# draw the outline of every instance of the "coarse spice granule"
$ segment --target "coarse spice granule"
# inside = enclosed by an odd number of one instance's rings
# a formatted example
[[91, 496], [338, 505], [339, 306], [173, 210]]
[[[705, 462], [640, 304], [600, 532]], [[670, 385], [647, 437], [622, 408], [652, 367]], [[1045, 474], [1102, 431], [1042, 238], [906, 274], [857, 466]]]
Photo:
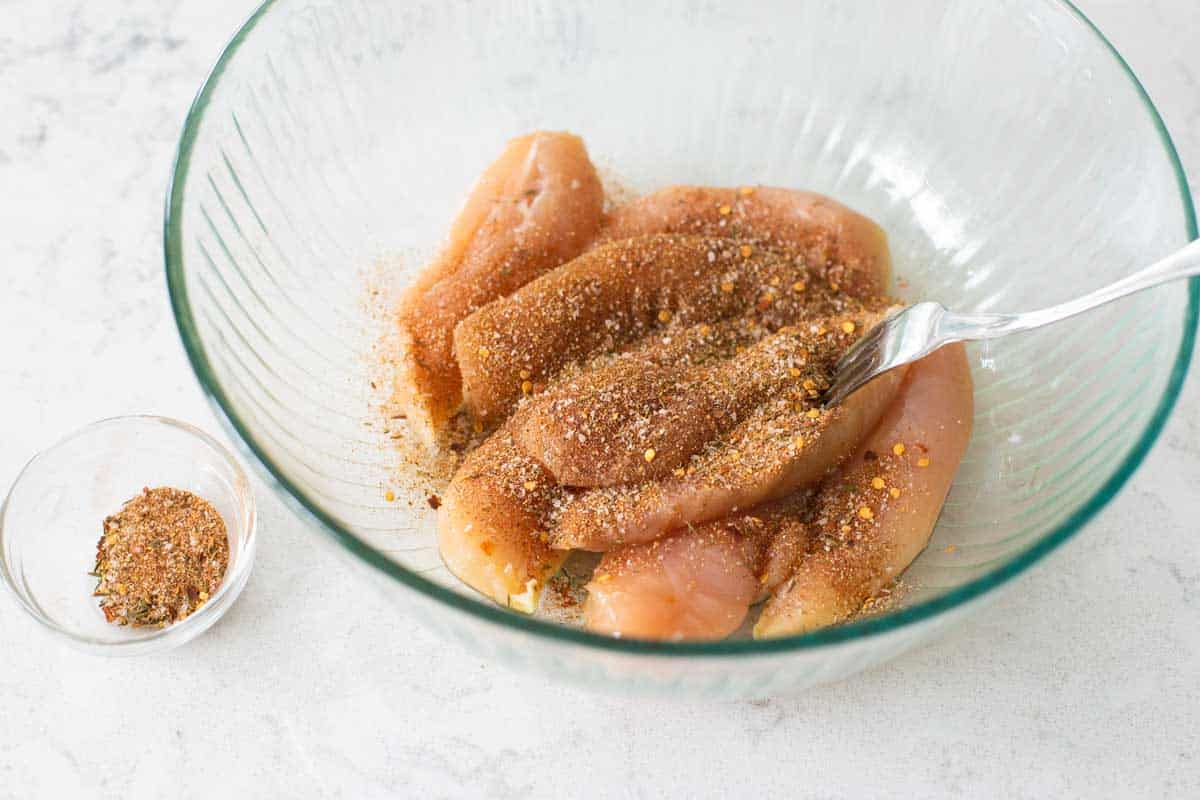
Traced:
[[229, 547], [225, 523], [209, 502], [190, 492], [169, 487], [149, 488], [125, 503], [119, 512], [106, 518], [97, 548], [96, 565], [92, 573], [99, 581], [94, 593], [107, 620], [115, 624], [139, 627], [163, 627], [179, 621], [193, 613], [217, 591], [228, 565]]

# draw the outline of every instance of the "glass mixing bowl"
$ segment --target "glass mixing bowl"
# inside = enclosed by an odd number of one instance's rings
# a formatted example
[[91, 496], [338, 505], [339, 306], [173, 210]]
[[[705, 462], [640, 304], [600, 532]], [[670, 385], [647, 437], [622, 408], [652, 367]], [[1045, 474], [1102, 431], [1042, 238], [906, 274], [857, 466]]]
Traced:
[[1200, 282], [1167, 286], [1049, 329], [971, 349], [978, 398], [973, 442], [930, 545], [907, 575], [914, 589], [894, 612], [790, 639], [692, 644], [609, 639], [496, 607], [461, 586], [440, 566], [429, 507], [384, 499], [398, 466], [372, 410], [376, 336], [366, 285], [386, 293], [409, 278], [435, 251], [469, 185], [510, 137], [538, 127], [578, 132], [609, 179], [634, 192], [676, 183], [784, 185], [826, 192], [878, 220], [889, 233], [902, 297], [936, 299], [960, 310], [1026, 310], [1059, 301], [1118, 278], [1190, 240], [1196, 233], [1193, 209], [1178, 159], [1159, 116], [1125, 62], [1074, 6], [1054, 0], [877, 3], [873, 0], [739, 3], [621, 0], [521, 4], [275, 0], [257, 10], [226, 48], [187, 116], [168, 202], [164, 241], [171, 299], [190, 362], [215, 405], [285, 499], [356, 560], [409, 612], [488, 657], [594, 684], [726, 696], [765, 695], [839, 678], [899, 654], [940, 632], [1081, 528], [1115, 494], [1147, 453], [1175, 400], [1192, 354]]

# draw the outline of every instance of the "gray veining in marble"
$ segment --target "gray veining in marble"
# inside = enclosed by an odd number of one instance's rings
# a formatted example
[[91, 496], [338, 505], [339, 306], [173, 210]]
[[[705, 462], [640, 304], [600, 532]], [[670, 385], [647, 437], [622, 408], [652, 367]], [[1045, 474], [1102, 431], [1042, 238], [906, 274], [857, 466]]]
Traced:
[[[1193, 376], [1158, 446], [1124, 493], [1084, 532], [945, 640], [845, 683], [790, 698], [720, 705], [633, 701], [540, 683], [464, 655], [368, 594], [356, 619], [346, 620], [340, 601], [357, 585], [348, 567], [328, 549], [311, 547], [311, 535], [260, 485], [263, 539], [255, 572], [239, 604], [219, 626], [183, 650], [130, 662], [82, 656], [46, 636], [6, 595], [0, 598], [0, 797], [537, 797], [581, 795], [612, 797], [1001, 797], [1200, 796], [1200, 382]], [[220, 434], [186, 363], [168, 308], [161, 267], [159, 218], [173, 149], [187, 104], [226, 37], [252, 8], [251, 0], [127, 0], [116, 2], [0, 0], [0, 488], [8, 485], [26, 458], [57, 436], [99, 417], [142, 411], [181, 417]], [[1185, 162], [1200, 176], [1200, 10], [1194, 0], [1090, 0], [1081, 4], [1129, 59], [1162, 110]], [[118, 690], [132, 669], [141, 688], [128, 697]]]

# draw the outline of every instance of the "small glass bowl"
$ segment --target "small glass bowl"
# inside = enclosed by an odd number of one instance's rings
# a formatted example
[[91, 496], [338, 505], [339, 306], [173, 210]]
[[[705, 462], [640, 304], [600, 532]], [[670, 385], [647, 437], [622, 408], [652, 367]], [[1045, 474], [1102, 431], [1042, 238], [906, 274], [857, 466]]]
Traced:
[[[23, 606], [37, 620], [83, 649], [109, 655], [135, 655], [169, 649], [191, 640], [212, 626], [235, 602], [250, 574], [256, 546], [256, 509], [247, 476], [231, 454], [213, 438], [191, 425], [158, 416], [127, 416], [98, 421], [78, 431], [34, 457], [20, 473], [0, 510], [0, 572]], [[193, 492], [209, 501], [225, 521], [229, 537], [229, 564], [220, 588], [200, 609], [178, 623], [161, 628], [135, 628], [107, 623], [93, 592], [97, 580], [91, 575], [103, 520], [146, 487], [169, 486]]]

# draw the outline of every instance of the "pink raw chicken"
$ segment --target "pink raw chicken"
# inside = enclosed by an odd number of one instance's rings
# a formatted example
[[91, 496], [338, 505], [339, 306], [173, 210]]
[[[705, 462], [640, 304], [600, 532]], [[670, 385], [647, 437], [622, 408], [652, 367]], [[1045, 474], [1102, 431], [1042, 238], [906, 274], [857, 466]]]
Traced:
[[603, 190], [581, 139], [568, 133], [537, 132], [514, 139], [479, 179], [454, 223], [444, 252], [416, 279], [399, 306], [399, 327], [405, 350], [404, 371], [397, 384], [397, 399], [405, 406], [410, 423], [430, 443], [438, 441], [461, 402], [461, 376], [452, 351], [454, 326], [487, 302], [511, 293], [533, 279], [578, 255], [598, 232], [603, 216]]
[[937, 352], [912, 367], [896, 399], [872, 433], [827, 481], [813, 501], [802, 493], [718, 522], [682, 530], [653, 543], [622, 547], [605, 554], [589, 584], [584, 616], [589, 629], [618, 636], [676, 639], [720, 639], [738, 628], [763, 592], [775, 590], [753, 630], [757, 638], [791, 635], [844, 621], [909, 565], [926, 545], [969, 438], [973, 409], [970, 373], [963, 350], [956, 346]]

